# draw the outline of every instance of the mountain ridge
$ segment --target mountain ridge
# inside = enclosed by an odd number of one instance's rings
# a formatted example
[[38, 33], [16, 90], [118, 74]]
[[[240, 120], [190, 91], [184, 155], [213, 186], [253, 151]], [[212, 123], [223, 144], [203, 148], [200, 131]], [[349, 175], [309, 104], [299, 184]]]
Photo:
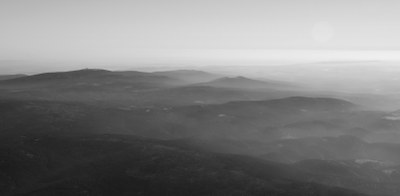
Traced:
[[234, 77], [225, 77], [217, 78], [217, 79], [206, 82], [195, 84], [193, 85], [204, 86], [220, 87], [229, 88], [250, 89], [260, 89], [277, 88], [290, 87], [290, 85], [283, 83], [285, 82], [269, 81], [265, 81], [253, 79], [241, 76], [236, 76]]

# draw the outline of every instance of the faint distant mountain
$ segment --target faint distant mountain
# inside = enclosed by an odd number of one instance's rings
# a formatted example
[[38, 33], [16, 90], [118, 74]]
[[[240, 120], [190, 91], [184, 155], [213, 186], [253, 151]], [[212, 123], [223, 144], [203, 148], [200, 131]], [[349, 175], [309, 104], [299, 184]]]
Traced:
[[197, 84], [197, 85], [202, 86], [222, 87], [227, 88], [251, 89], [258, 89], [273, 88], [278, 88], [287, 87], [291, 86], [282, 82], [272, 81], [266, 81], [256, 80], [240, 76], [237, 77], [226, 77], [220, 78], [207, 82]]
[[174, 76], [166, 76], [161, 74], [135, 71], [112, 71], [97, 69], [85, 69], [73, 71], [45, 73], [0, 81], [0, 89], [6, 89], [9, 93], [4, 95], [15, 97], [30, 99], [39, 99], [65, 101], [93, 102], [93, 100], [108, 102], [108, 104], [127, 105], [134, 105], [138, 104], [147, 105], [180, 105], [225, 103], [230, 101], [249, 100], [259, 100], [274, 99], [297, 95], [306, 95], [296, 91], [276, 89], [264, 89], [261, 91], [245, 88], [231, 88], [212, 86], [196, 85], [191, 82], [187, 81], [191, 75], [201, 76], [202, 79], [213, 77], [220, 77], [209, 73], [198, 71], [183, 70], [164, 72]]
[[16, 74], [12, 75], [0, 75], [0, 81], [3, 80], [7, 80], [12, 79], [19, 78], [27, 76], [28, 75], [20, 74]]
[[156, 75], [148, 73], [133, 71], [128, 71], [124, 72], [122, 71], [116, 72], [99, 69], [84, 69], [80, 70], [63, 72], [58, 72], [46, 73], [22, 77], [1, 81], [0, 85], [10, 85], [44, 87], [53, 87], [62, 88], [70, 90], [95, 90], [93, 89], [103, 90], [112, 88], [115, 89], [142, 89], [155, 88], [178, 85], [181, 82], [177, 79], [172, 78], [165, 76]]
[[172, 70], [170, 71], [165, 71], [153, 72], [153, 74], [171, 77], [172, 78], [181, 79], [179, 80], [185, 81], [189, 83], [198, 83], [205, 82], [219, 78], [222, 75], [219, 75], [202, 71], [194, 70]]
[[112, 72], [110, 71], [98, 69], [84, 69], [80, 70], [63, 72], [55, 72], [38, 74], [30, 76], [28, 76], [12, 79], [7, 81], [7, 83], [19, 83], [30, 82], [47, 81], [54, 80], [73, 79], [87, 77], [99, 76], [103, 76]]

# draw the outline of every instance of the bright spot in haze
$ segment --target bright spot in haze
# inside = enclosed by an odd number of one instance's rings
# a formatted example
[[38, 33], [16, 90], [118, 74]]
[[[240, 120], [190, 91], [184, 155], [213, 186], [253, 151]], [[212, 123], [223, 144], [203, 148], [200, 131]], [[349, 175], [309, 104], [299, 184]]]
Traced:
[[312, 36], [314, 40], [318, 43], [325, 43], [329, 41], [333, 38], [334, 34], [334, 30], [332, 26], [329, 23], [325, 22], [317, 22], [319, 23], [315, 23], [313, 28], [312, 31]]

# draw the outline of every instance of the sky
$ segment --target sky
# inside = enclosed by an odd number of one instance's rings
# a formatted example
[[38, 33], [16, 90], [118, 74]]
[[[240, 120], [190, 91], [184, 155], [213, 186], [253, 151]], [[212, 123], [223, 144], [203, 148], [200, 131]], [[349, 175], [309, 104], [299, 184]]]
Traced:
[[85, 64], [155, 64], [244, 64], [254, 62], [262, 63], [267, 62], [358, 60], [362, 61], [379, 60], [400, 61], [400, 1], [396, 0], [246, 0], [0, 0], [0, 62], [23, 61], [76, 63]]

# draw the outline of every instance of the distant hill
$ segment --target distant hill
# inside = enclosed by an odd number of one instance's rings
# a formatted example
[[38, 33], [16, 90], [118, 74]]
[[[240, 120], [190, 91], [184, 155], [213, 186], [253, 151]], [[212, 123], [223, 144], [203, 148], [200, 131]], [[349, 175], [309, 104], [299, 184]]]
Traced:
[[7, 80], [12, 79], [19, 78], [27, 76], [28, 75], [20, 74], [17, 74], [13, 75], [0, 75], [0, 81], [3, 80]]
[[165, 76], [182, 80], [183, 81], [185, 81], [189, 83], [198, 83], [205, 82], [219, 78], [221, 75], [211, 73], [202, 71], [194, 70], [173, 70], [169, 71], [166, 71], [152, 72], [153, 74]]
[[221, 87], [228, 88], [249, 89], [259, 89], [274, 88], [278, 88], [289, 87], [289, 85], [282, 82], [270, 81], [269, 82], [258, 80], [250, 79], [245, 77], [239, 76], [237, 77], [226, 77], [220, 78], [207, 82], [197, 84], [195, 85], [204, 86]]
[[101, 76], [107, 75], [113, 72], [105, 70], [99, 69], [83, 69], [81, 70], [70, 71], [64, 72], [57, 72], [45, 73], [29, 76], [23, 77], [10, 80], [8, 82], [12, 83], [13, 82], [17, 83], [18, 82], [31, 82], [51, 80], [73, 79], [86, 77]]
[[46, 73], [0, 81], [0, 86], [4, 86], [35, 87], [53, 87], [66, 90], [90, 90], [121, 89], [142, 89], [166, 87], [179, 85], [182, 82], [177, 79], [167, 77], [148, 73], [132, 71], [122, 71], [116, 72], [98, 69], [85, 69], [81, 70], [64, 72], [58, 72]]
[[[63, 101], [73, 101], [97, 103], [101, 102], [109, 104], [122, 105], [171, 105], [216, 104], [242, 100], [257, 100], [274, 99], [297, 95], [306, 95], [290, 89], [284, 89], [284, 90], [272, 88], [257, 90], [246, 81], [242, 86], [243, 88], [233, 88], [228, 85], [203, 85], [197, 81], [208, 81], [211, 79], [220, 78], [219, 75], [201, 71], [189, 70], [181, 70], [149, 73], [136, 71], [111, 71], [99, 69], [85, 69], [73, 71], [45, 73], [0, 81], [0, 90], [4, 90], [1, 97]], [[265, 84], [265, 82], [255, 80], [250, 84], [259, 83]], [[244, 79], [247, 81], [253, 81], [250, 79]]]

